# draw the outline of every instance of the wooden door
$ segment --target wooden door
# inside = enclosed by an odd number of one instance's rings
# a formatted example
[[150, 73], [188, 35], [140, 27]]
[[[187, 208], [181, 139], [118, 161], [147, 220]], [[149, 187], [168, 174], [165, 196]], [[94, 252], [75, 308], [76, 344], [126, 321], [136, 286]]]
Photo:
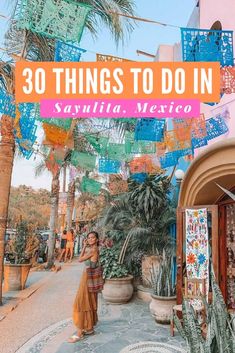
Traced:
[[218, 205], [205, 205], [201, 206], [177, 207], [177, 248], [176, 252], [177, 258], [177, 283], [176, 287], [177, 301], [178, 304], [182, 302], [183, 275], [183, 264], [185, 260], [184, 246], [185, 247], [185, 211], [187, 209], [194, 209], [205, 208], [207, 209], [208, 217], [210, 220], [210, 224], [208, 223], [208, 229], [210, 225], [211, 238], [211, 244], [212, 262], [216, 278], [219, 282], [219, 249], [218, 226]]
[[219, 247], [221, 255], [219, 263], [220, 281], [220, 287], [224, 297], [226, 303], [229, 309], [235, 309], [234, 286], [235, 288], [235, 257], [234, 259], [235, 251], [235, 204], [232, 200], [227, 200], [219, 203]]

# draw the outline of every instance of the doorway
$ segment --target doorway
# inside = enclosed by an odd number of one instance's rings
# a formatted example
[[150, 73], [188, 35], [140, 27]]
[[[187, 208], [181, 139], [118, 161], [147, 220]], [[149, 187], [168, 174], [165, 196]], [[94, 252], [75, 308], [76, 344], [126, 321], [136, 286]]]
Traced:
[[231, 202], [231, 200], [227, 200], [220, 203], [219, 206], [219, 245], [222, 256], [220, 256], [220, 270], [219, 268], [220, 276], [220, 287], [226, 302], [229, 309], [235, 310], [235, 202]]

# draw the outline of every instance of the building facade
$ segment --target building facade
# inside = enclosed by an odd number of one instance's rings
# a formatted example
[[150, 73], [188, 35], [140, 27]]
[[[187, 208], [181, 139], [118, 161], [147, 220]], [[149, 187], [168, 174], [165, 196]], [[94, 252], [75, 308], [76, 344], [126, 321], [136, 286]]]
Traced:
[[[179, 303], [182, 299], [183, 272], [186, 259], [185, 248], [185, 209], [207, 208], [209, 240], [211, 250], [210, 255], [210, 262], [213, 266], [214, 271], [227, 304], [228, 308], [235, 311], [235, 201], [222, 190], [220, 186], [235, 193], [235, 94], [224, 94], [218, 104], [212, 105], [201, 103], [201, 112], [208, 119], [217, 115], [221, 114], [228, 127], [228, 132], [208, 142], [208, 145], [195, 150], [195, 158], [186, 171], [184, 179], [181, 185], [181, 189], [179, 197], [177, 215], [177, 297]], [[192, 28], [223, 30], [233, 30], [233, 41], [235, 38], [235, 4], [234, 0], [215, 1], [213, 0], [201, 0], [195, 2], [195, 7], [189, 20], [187, 27]], [[155, 61], [182, 61], [182, 46], [180, 42], [172, 45], [160, 45], [157, 51]]]

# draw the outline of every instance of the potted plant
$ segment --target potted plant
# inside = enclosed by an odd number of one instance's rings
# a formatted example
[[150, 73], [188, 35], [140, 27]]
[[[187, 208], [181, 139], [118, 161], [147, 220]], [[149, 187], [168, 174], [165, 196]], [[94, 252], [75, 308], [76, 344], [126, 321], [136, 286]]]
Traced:
[[159, 264], [158, 272], [153, 268], [152, 276], [152, 280], [153, 294], [151, 295], [152, 299], [150, 303], [150, 311], [153, 316], [158, 323], [165, 324], [169, 324], [172, 314], [172, 309], [176, 302], [175, 289], [175, 285], [174, 280], [172, 274], [172, 257], [167, 255], [164, 250]]
[[17, 226], [16, 235], [10, 240], [6, 250], [8, 257], [9, 263], [4, 263], [4, 289], [7, 291], [21, 290], [25, 288], [25, 286], [31, 266], [30, 260], [34, 257], [39, 245], [39, 241], [37, 237], [31, 233], [27, 224], [25, 221], [21, 221]]
[[100, 255], [100, 261], [103, 268], [103, 276], [105, 280], [103, 291], [102, 290], [103, 298], [108, 302], [114, 304], [120, 304], [127, 303], [131, 298], [133, 294], [133, 286], [132, 282], [134, 276], [128, 275], [128, 271], [124, 264], [120, 264], [118, 261], [118, 249], [115, 249], [115, 247], [102, 247]]

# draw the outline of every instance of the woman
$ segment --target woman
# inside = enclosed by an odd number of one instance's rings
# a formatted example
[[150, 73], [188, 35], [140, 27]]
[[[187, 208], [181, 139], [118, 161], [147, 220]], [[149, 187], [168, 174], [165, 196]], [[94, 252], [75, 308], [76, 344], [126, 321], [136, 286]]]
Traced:
[[61, 251], [59, 259], [59, 262], [62, 262], [62, 259], [65, 254], [66, 250], [67, 236], [67, 232], [68, 231], [64, 230], [61, 236], [61, 243], [60, 248], [61, 246]]
[[82, 275], [79, 288], [76, 297], [74, 304], [73, 311], [73, 319], [74, 323], [77, 328], [77, 334], [69, 338], [68, 342], [73, 343], [83, 339], [84, 335], [89, 335], [94, 333], [94, 327], [98, 321], [97, 310], [97, 293], [89, 292], [87, 284], [87, 273], [86, 268], [89, 267], [95, 268], [99, 260], [99, 251], [98, 247], [99, 237], [97, 232], [90, 232], [87, 237], [84, 241], [84, 243], [78, 262], [85, 262], [86, 267]]
[[68, 257], [68, 253], [70, 253], [70, 257], [69, 261], [71, 262], [72, 260], [74, 249], [74, 233], [73, 229], [69, 229], [71, 230], [67, 232], [67, 241], [66, 245], [65, 262], [66, 262]]

